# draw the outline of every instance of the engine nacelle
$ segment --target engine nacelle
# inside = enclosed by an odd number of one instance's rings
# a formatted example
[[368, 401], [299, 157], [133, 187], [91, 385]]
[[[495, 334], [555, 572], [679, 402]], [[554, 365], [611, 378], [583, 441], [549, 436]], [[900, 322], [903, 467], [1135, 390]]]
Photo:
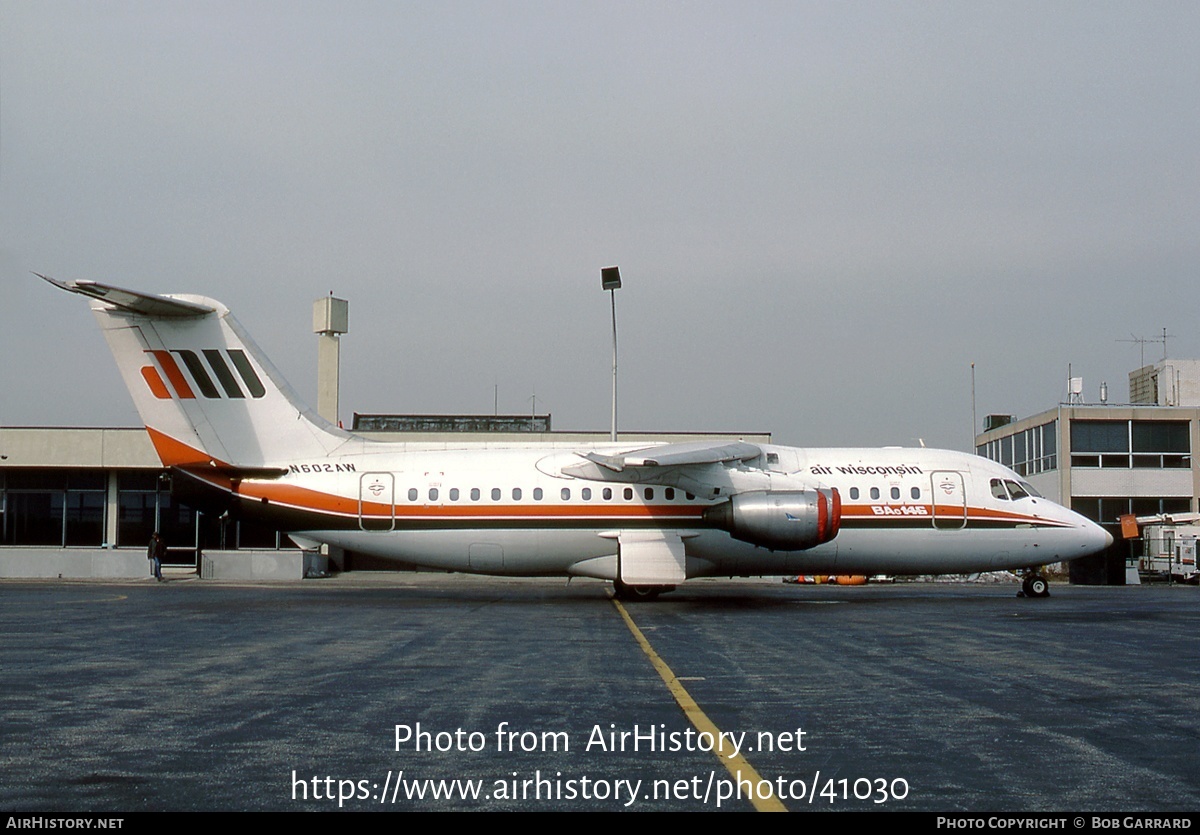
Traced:
[[737, 539], [774, 550], [794, 551], [808, 549], [832, 540], [839, 532], [841, 517], [841, 502], [839, 492], [831, 487], [799, 491], [759, 491], [736, 494], [729, 501], [708, 508], [704, 514], [704, 522], [727, 531]]

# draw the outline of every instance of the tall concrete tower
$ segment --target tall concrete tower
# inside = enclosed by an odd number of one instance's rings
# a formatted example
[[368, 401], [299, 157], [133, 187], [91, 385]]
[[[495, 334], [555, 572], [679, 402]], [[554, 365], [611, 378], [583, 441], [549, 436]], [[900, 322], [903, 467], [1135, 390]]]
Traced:
[[338, 425], [340, 335], [348, 332], [348, 301], [333, 297], [331, 292], [330, 296], [317, 299], [314, 303], [313, 314], [313, 330], [318, 336], [318, 377], [317, 410], [319, 415], [334, 424]]

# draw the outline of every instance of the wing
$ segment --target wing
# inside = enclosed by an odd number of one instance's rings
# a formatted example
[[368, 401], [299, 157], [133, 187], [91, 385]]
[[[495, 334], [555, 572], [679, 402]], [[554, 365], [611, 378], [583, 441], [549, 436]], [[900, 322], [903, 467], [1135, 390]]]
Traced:
[[744, 442], [701, 441], [645, 447], [615, 454], [592, 451], [575, 453], [584, 460], [561, 467], [562, 474], [583, 479], [629, 483], [658, 484], [677, 487], [693, 493], [708, 495], [717, 487], [717, 495], [730, 489], [729, 465], [749, 463], [763, 457], [763, 450], [758, 445]]
[[634, 450], [616, 455], [605, 455], [595, 452], [581, 454], [590, 461], [614, 472], [622, 472], [629, 468], [672, 467], [690, 465], [704, 465], [740, 461], [744, 462], [754, 460], [762, 455], [762, 449], [757, 445], [739, 441], [726, 443], [696, 442], [662, 445]]

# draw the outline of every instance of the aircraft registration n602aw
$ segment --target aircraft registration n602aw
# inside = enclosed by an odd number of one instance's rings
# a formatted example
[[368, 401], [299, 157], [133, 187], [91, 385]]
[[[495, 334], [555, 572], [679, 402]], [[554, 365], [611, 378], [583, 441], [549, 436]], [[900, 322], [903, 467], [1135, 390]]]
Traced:
[[1047, 584], [1034, 568], [1095, 553], [1111, 544], [1112, 537], [1095, 523], [1038, 495], [1014, 471], [972, 454], [930, 449], [808, 449], [741, 442], [692, 442], [653, 446], [607, 443], [582, 448], [576, 443], [422, 443], [377, 441], [336, 428], [305, 407], [224, 305], [202, 296], [146, 294], [88, 281], [47, 282], [88, 297], [159, 457], [208, 509], [266, 521], [305, 543], [323, 543], [392, 560], [405, 566], [494, 575], [593, 577], [611, 581], [621, 597], [652, 597], [692, 577], [850, 573], [928, 574], [1027, 568], [1025, 594], [1044, 597]]

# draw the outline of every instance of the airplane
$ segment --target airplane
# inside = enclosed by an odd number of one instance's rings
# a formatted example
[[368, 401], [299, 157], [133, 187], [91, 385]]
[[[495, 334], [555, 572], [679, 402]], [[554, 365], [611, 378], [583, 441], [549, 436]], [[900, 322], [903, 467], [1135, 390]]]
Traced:
[[651, 599], [691, 578], [815, 574], [935, 574], [1024, 570], [1023, 594], [1043, 598], [1049, 589], [1039, 567], [1096, 553], [1114, 541], [1102, 527], [1040, 495], [1010, 468], [970, 453], [922, 448], [802, 448], [738, 441], [670, 443], [465, 442], [385, 442], [345, 431], [308, 410], [224, 304], [204, 296], [148, 294], [90, 281], [61, 281], [38, 275], [63, 290], [87, 296], [158, 455], [188, 503], [209, 511], [257, 519], [286, 532], [302, 547], [331, 546], [391, 560], [401, 567], [491, 575], [589, 577], [609, 581], [620, 599]]

